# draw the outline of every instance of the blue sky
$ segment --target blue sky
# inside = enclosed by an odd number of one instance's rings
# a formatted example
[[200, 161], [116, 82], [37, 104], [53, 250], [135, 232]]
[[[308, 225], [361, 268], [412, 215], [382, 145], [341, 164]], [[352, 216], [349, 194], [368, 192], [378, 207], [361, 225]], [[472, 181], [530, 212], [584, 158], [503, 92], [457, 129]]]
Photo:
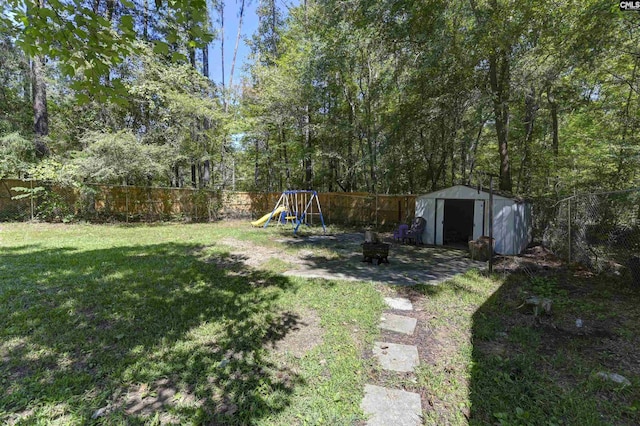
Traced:
[[[250, 49], [245, 40], [250, 39], [258, 27], [258, 19], [256, 11], [259, 4], [259, 0], [245, 0], [245, 9], [241, 34], [241, 38], [238, 50], [236, 64], [234, 72], [234, 85], [240, 82], [241, 76], [244, 72], [244, 66], [247, 62], [250, 53]], [[239, 13], [241, 0], [226, 0], [224, 10], [225, 32], [224, 36], [225, 42], [225, 81], [228, 85], [234, 48], [238, 29]], [[210, 46], [209, 59], [210, 76], [213, 81], [219, 84], [222, 76], [220, 40], [218, 37]], [[284, 18], [286, 16], [288, 7], [299, 4], [299, 0], [275, 0]], [[214, 25], [219, 26], [219, 22], [215, 22]]]
[[[245, 41], [246, 38], [251, 38], [251, 35], [257, 30], [258, 22], [256, 11], [258, 4], [257, 0], [245, 0], [245, 9], [241, 34], [241, 38], [238, 50], [236, 64], [234, 72], [234, 84], [239, 83], [243, 66], [247, 61], [250, 50]], [[225, 81], [228, 85], [230, 74], [231, 64], [233, 56], [233, 52], [237, 35], [240, 5], [240, 0], [227, 0], [224, 9], [225, 32], [224, 36], [225, 46]], [[220, 40], [218, 37], [210, 46], [209, 61], [210, 75], [212, 80], [219, 84], [222, 76]], [[214, 25], [219, 26], [219, 22], [215, 22]]]

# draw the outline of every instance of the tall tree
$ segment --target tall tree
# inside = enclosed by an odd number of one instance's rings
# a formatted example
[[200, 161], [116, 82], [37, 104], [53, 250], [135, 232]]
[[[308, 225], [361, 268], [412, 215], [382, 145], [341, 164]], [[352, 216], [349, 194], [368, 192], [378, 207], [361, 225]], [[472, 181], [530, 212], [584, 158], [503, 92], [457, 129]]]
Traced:
[[[36, 153], [39, 157], [46, 157], [49, 153], [49, 149], [47, 145], [46, 138], [49, 133], [49, 124], [45, 75], [45, 56], [41, 54], [33, 57], [31, 61], [32, 81], [32, 92], [33, 100], [35, 145]], [[33, 5], [29, 14], [31, 17], [39, 15], [45, 8], [45, 4], [44, 0], [37, 0]], [[36, 40], [36, 43], [42, 43], [42, 40]]]

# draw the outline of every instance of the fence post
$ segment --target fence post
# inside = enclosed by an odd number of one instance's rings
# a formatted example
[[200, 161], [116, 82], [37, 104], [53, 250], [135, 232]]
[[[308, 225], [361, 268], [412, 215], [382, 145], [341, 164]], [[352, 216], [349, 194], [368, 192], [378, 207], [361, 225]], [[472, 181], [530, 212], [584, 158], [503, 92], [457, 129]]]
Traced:
[[571, 238], [571, 199], [569, 199], [568, 202], [568, 261], [570, 264], [572, 255], [571, 250], [572, 241]]
[[375, 194], [375, 221], [376, 229], [378, 226], [378, 194]]
[[[409, 208], [408, 197], [406, 197], [404, 198], [405, 210], [405, 214], [402, 222], [405, 223], [410, 222], [409, 214]], [[415, 211], [414, 214], [415, 216]]]
[[30, 209], [31, 219], [33, 222], [34, 218], [34, 207], [33, 188], [33, 180], [31, 179], [29, 180], [30, 184]]
[[129, 201], [128, 190], [128, 186], [125, 186], [125, 209], [126, 221], [128, 224], [129, 220]]

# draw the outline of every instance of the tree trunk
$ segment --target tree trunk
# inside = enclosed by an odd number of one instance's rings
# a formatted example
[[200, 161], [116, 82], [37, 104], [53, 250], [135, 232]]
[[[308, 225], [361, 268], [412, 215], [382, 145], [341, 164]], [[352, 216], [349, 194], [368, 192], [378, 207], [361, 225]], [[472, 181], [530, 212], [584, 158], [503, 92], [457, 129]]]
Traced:
[[[370, 187], [370, 175], [367, 174], [366, 163], [363, 167], [361, 174], [359, 173], [363, 178], [364, 184], [360, 186], [357, 178], [358, 176], [355, 177], [355, 187], [357, 191], [360, 188], [365, 188], [367, 191]], [[362, 140], [362, 136], [359, 139], [360, 152], [361, 158], [366, 159], [367, 157], [367, 153], [365, 149], [365, 145]]]
[[233, 79], [234, 71], [239, 43], [241, 37], [241, 33], [244, 11], [245, 1], [241, 0], [241, 4], [239, 14], [239, 18], [237, 35], [234, 50], [231, 67], [229, 81], [229, 85], [231, 88]]
[[304, 125], [304, 152], [305, 152], [303, 161], [304, 171], [304, 183], [305, 189], [310, 190], [312, 185], [312, 160], [311, 156], [312, 152], [312, 145], [310, 129], [310, 109], [309, 104], [305, 104]]
[[280, 127], [280, 132], [281, 144], [283, 148], [283, 156], [285, 168], [285, 181], [286, 189], [291, 189], [291, 176], [290, 167], [287, 148], [285, 141], [285, 130], [283, 124]]
[[[304, 156], [303, 160], [304, 174], [304, 183], [305, 189], [310, 190], [312, 182], [312, 170], [311, 147], [311, 142], [310, 123], [311, 125], [310, 108], [309, 103], [306, 103], [304, 107], [304, 127], [303, 131], [304, 137]], [[308, 0], [303, 0], [304, 14], [304, 21], [305, 37], [308, 36]], [[309, 87], [311, 86], [311, 81], [306, 81]]]
[[[223, 110], [225, 114], [228, 112], [228, 106], [225, 82], [225, 63], [224, 40], [224, 0], [221, 0], [219, 4], [220, 23], [221, 23], [220, 31], [221, 51], [221, 78], [222, 94]], [[222, 135], [222, 142], [220, 150], [220, 166], [219, 166], [221, 174], [221, 185], [224, 190], [226, 186], [225, 167], [226, 155], [227, 135], [226, 132]]]
[[202, 72], [204, 76], [205, 76], [208, 80], [210, 76], [209, 69], [209, 63], [208, 52], [209, 46], [210, 45], [206, 44], [205, 45], [202, 49], [203, 62], [202, 67]]
[[255, 149], [254, 170], [254, 188], [257, 189], [259, 184], [259, 143], [257, 139], [255, 141]]
[[224, 50], [224, 1], [220, 1], [219, 6], [220, 21], [221, 23], [220, 31], [221, 51], [221, 79], [223, 95], [223, 101], [225, 108], [226, 113], [226, 96], [224, 95], [225, 89], [225, 81]]
[[271, 158], [271, 154], [269, 144], [269, 138], [265, 138], [265, 150], [267, 162], [266, 190], [269, 192], [273, 189], [272, 184], [273, 180], [272, 178], [274, 173], [273, 169], [274, 165]]
[[559, 142], [558, 119], [558, 106], [554, 95], [550, 87], [547, 92], [547, 97], [549, 104], [551, 118], [552, 124], [552, 146], [555, 158], [557, 158], [559, 154]]
[[189, 57], [189, 61], [192, 67], [197, 70], [196, 61], [196, 52], [194, 48], [190, 47], [188, 50]]
[[367, 185], [367, 190], [371, 193], [375, 193], [376, 178], [375, 167], [375, 163], [374, 150], [373, 143], [371, 139], [371, 134], [367, 139], [367, 145], [369, 160], [369, 185]]
[[[630, 133], [634, 135], [635, 125], [634, 126], [635, 120], [630, 119], [630, 108], [634, 91], [633, 84], [630, 84], [629, 91], [626, 100], [624, 111], [623, 119], [622, 121], [623, 125], [621, 138], [621, 142], [618, 154], [618, 160], [616, 178], [618, 180], [623, 177], [624, 165], [627, 158], [624, 154], [627, 147], [627, 135], [629, 132], [629, 125], [631, 124], [632, 128]], [[636, 77], [638, 66], [638, 56], [636, 55], [635, 57], [633, 70], [629, 81], [634, 82], [636, 81]]]
[[355, 167], [354, 150], [353, 144], [356, 139], [355, 128], [355, 107], [350, 92], [345, 82], [343, 86], [343, 91], [349, 107], [348, 112], [348, 128], [347, 155], [346, 164], [347, 168], [346, 173], [346, 185], [344, 185], [346, 192], [352, 192], [354, 188], [354, 169]]
[[193, 188], [196, 188], [197, 186], [196, 166], [195, 162], [192, 162], [191, 165], [191, 183]]
[[210, 183], [211, 177], [211, 165], [210, 160], [205, 160], [203, 163], [203, 172], [202, 181], [203, 187], [208, 187]]
[[532, 85], [525, 96], [525, 115], [524, 119], [525, 135], [521, 165], [519, 184], [522, 183], [522, 191], [526, 194], [528, 194], [530, 190], [531, 180], [530, 153], [533, 136], [534, 123], [538, 107], [536, 103], [536, 98], [535, 89]]
[[[475, 165], [477, 154], [477, 152], [480, 141], [484, 127], [487, 121], [487, 118], [482, 118], [482, 122], [479, 127], [478, 132], [475, 139], [472, 143], [467, 154], [467, 161], [466, 161], [468, 169], [468, 183], [471, 184], [471, 178], [473, 175], [475, 169]], [[482, 117], [482, 109], [480, 116]]]
[[148, 34], [149, 20], [149, 0], [144, 0], [143, 9], [143, 40], [148, 42], [149, 40]]
[[456, 170], [457, 166], [456, 164], [455, 147], [455, 143], [457, 135], [457, 122], [458, 112], [456, 107], [454, 107], [452, 113], [454, 117], [449, 130], [449, 144], [445, 145], [448, 147], [450, 157], [451, 177], [451, 186], [455, 185], [456, 181]]
[[506, 51], [501, 50], [498, 52], [492, 52], [489, 56], [489, 76], [497, 137], [500, 159], [500, 177], [499, 188], [504, 191], [512, 192], [512, 182], [508, 151], [509, 110], [508, 97], [510, 88], [509, 59]]
[[116, 3], [115, 5], [115, 0], [106, 0], [107, 9], [106, 10], [106, 20], [111, 21], [113, 17], [115, 11]]
[[49, 132], [46, 87], [46, 83], [44, 77], [44, 71], [45, 61], [43, 56], [35, 56], [32, 61], [32, 90], [33, 100], [34, 122], [35, 146], [37, 156], [41, 158], [49, 155], [50, 151], [47, 145], [46, 138]]
[[[203, 163], [203, 172], [202, 183], [204, 187], [209, 187], [211, 180], [211, 161], [207, 158]], [[209, 80], [209, 63], [208, 52], [209, 46], [207, 43], [202, 49], [203, 61], [202, 68], [202, 72], [205, 77]], [[203, 120], [203, 129], [206, 131], [211, 129], [211, 123], [210, 119], [205, 117]], [[206, 155], [208, 156], [210, 151], [207, 146], [206, 151]], [[205, 135], [205, 142], [207, 139]]]
[[32, 102], [32, 75], [30, 59], [27, 57], [23, 57], [20, 62], [20, 76], [22, 83], [22, 88], [23, 92], [22, 95], [23, 101], [27, 103]]

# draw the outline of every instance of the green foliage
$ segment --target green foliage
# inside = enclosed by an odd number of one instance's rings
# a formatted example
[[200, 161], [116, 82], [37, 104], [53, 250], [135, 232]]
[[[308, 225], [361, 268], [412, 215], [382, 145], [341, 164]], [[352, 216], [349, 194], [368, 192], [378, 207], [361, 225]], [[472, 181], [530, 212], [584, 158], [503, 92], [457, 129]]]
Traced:
[[[497, 174], [504, 166], [510, 170], [515, 194], [539, 197], [564, 195], [585, 189], [617, 189], [637, 185], [640, 175], [640, 60], [636, 14], [622, 12], [600, 0], [531, 2], [496, 0], [445, 2], [438, 0], [411, 3], [355, 1], [347, 5], [334, 0], [296, 5], [285, 14], [276, 2], [264, 2], [258, 6], [259, 27], [251, 42], [253, 62], [241, 87], [220, 89], [197, 72], [202, 56], [200, 48], [210, 42], [215, 31], [204, 0], [157, 1], [142, 11], [131, 1], [58, 0], [46, 2], [12, 0], [1, 2], [0, 77], [0, 136], [18, 131], [28, 139], [33, 126], [28, 56], [47, 56], [46, 79], [51, 132], [47, 141], [63, 175], [111, 181], [128, 179], [111, 169], [101, 177], [95, 167], [78, 175], [66, 170], [73, 155], [89, 158], [96, 153], [82, 154], [93, 134], [131, 133], [143, 145], [164, 147], [170, 158], [145, 181], [177, 185], [207, 168], [212, 181], [224, 188], [234, 175], [240, 189], [269, 190], [306, 186], [329, 191], [364, 191], [384, 193], [420, 193], [459, 183], [489, 184], [480, 170]], [[0, 174], [17, 174], [16, 154], [1, 167]], [[503, 147], [497, 142], [499, 123], [504, 129]]]
[[[140, 47], [143, 51], [131, 65], [129, 80], [127, 84], [128, 95], [131, 102], [130, 106], [119, 113], [133, 118], [136, 133], [142, 133], [146, 143], [162, 144], [172, 147], [179, 156], [174, 158], [174, 163], [190, 158], [200, 158], [217, 151], [216, 147], [219, 143], [214, 139], [224, 130], [224, 118], [219, 100], [215, 96], [215, 88], [210, 81], [187, 64], [179, 65], [158, 61], [147, 48]], [[208, 123], [207, 127], [193, 122]]]
[[[178, 166], [185, 168], [193, 162], [213, 161], [220, 152], [220, 135], [227, 126], [214, 84], [189, 65], [172, 63], [157, 57], [148, 45], [138, 42], [139, 52], [129, 61], [113, 70], [123, 76], [124, 85], [129, 102], [125, 105], [98, 102], [94, 100], [82, 105], [77, 104], [72, 96], [53, 92], [54, 105], [51, 109], [52, 122], [51, 146], [53, 150], [64, 155], [58, 158], [66, 168], [77, 167], [79, 163], [75, 160], [70, 161], [69, 157], [93, 158], [97, 153], [83, 153], [96, 140], [96, 135], [116, 134], [127, 135], [120, 145], [136, 140], [140, 144], [163, 152], [149, 154], [163, 165], [164, 169], [153, 167], [146, 172], [151, 177], [143, 182], [167, 186], [170, 172]], [[90, 166], [91, 159], [83, 160], [83, 172], [69, 171], [65, 174], [80, 181], [84, 179], [106, 181], [121, 184], [123, 176], [115, 176], [119, 164], [107, 164], [110, 158], [101, 154], [101, 162]], [[111, 168], [108, 172], [97, 171], [106, 164]], [[134, 180], [141, 183], [138, 175]], [[119, 158], [114, 154], [113, 159]]]
[[[570, 303], [567, 290], [560, 287], [556, 278], [552, 278], [541, 276], [534, 276], [529, 279], [529, 286], [522, 287], [519, 291], [520, 298], [523, 300], [531, 296], [536, 296], [550, 299], [552, 302], [552, 310], [563, 309]], [[534, 307], [536, 315], [537, 315], [539, 307]]]
[[71, 222], [74, 218], [73, 206], [57, 192], [49, 190], [45, 190], [41, 195], [37, 203], [36, 214], [36, 218], [48, 222]]
[[30, 76], [29, 63], [28, 59], [19, 48], [15, 46], [13, 34], [0, 32], [0, 136], [15, 132], [26, 136], [32, 131], [33, 113], [31, 109]]
[[[111, 69], [139, 50], [137, 43], [143, 32], [147, 34], [146, 22], [136, 23], [137, 6], [129, 0], [100, 3], [92, 3], [82, 0], [29, 1], [25, 0], [8, 0], [0, 6], [3, 17], [0, 21], [0, 30], [17, 32], [16, 44], [20, 46], [28, 56], [47, 56], [59, 62], [59, 69], [63, 76], [73, 79], [72, 87], [97, 97], [101, 102], [108, 99], [124, 101], [126, 92], [119, 79], [108, 79]], [[163, 24], [167, 40], [177, 41], [182, 39], [181, 35], [187, 34], [191, 48], [204, 46], [214, 38], [209, 29], [206, 0], [173, 0], [151, 2], [156, 10], [148, 10], [146, 18]], [[168, 54], [168, 42], [161, 40], [155, 40], [155, 50], [161, 54]], [[184, 60], [185, 55], [177, 55], [175, 59]]]
[[28, 169], [28, 173], [31, 178], [36, 180], [59, 184], [66, 186], [74, 186], [75, 182], [73, 178], [75, 170], [75, 167], [71, 164], [69, 164], [62, 159], [56, 156], [50, 156], [33, 165]]
[[40, 196], [45, 192], [45, 188], [41, 186], [31, 188], [29, 187], [12, 187], [11, 190], [20, 193], [11, 197], [12, 200], [18, 200], [31, 197], [35, 198]]
[[67, 222], [73, 219], [74, 213], [71, 205], [61, 195], [54, 191], [43, 186], [38, 186], [34, 187], [14, 187], [10, 189], [20, 194], [12, 196], [12, 200], [17, 200], [29, 198], [36, 207], [35, 212], [35, 218], [49, 222]]
[[[243, 93], [243, 113], [246, 125], [241, 169], [254, 188], [267, 189], [301, 185], [305, 172], [304, 157], [312, 157], [315, 188], [399, 193], [428, 191], [453, 184], [483, 181], [477, 170], [498, 173], [502, 155], [512, 172], [514, 193], [554, 197], [584, 188], [625, 188], [638, 181], [640, 168], [638, 64], [638, 29], [635, 14], [618, 12], [616, 8], [599, 1], [511, 2], [490, 0], [474, 2], [429, 2], [405, 4], [358, 1], [349, 4], [349, 14], [339, 2], [330, 1], [294, 7], [283, 23], [273, 5], [262, 6], [260, 30], [253, 40], [255, 62], [251, 68], [253, 87]], [[496, 133], [496, 105], [500, 108], [503, 124], [508, 127], [504, 154], [500, 154]], [[310, 126], [304, 125], [307, 107], [310, 112]], [[305, 143], [307, 129], [311, 134], [312, 144]]]
[[115, 133], [100, 133], [96, 132], [86, 133], [81, 142], [87, 147], [70, 162], [74, 167], [73, 172], [77, 181], [86, 181], [100, 183], [131, 184], [146, 185], [153, 182], [154, 178], [162, 177], [168, 171], [172, 155], [168, 147], [145, 144], [130, 131], [123, 131]]
[[0, 178], [11, 177], [17, 177], [25, 172], [35, 160], [35, 150], [32, 142], [22, 137], [19, 133], [15, 132], [0, 137]]

